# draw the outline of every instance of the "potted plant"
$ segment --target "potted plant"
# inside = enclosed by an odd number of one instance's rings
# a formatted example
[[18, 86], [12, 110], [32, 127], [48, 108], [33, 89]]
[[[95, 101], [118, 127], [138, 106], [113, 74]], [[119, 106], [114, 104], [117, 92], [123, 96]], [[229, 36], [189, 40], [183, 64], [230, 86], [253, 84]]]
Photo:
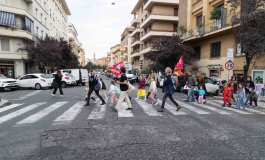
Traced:
[[220, 19], [222, 15], [221, 8], [217, 7], [215, 8], [211, 11], [211, 14], [210, 19], [212, 20], [216, 19]]

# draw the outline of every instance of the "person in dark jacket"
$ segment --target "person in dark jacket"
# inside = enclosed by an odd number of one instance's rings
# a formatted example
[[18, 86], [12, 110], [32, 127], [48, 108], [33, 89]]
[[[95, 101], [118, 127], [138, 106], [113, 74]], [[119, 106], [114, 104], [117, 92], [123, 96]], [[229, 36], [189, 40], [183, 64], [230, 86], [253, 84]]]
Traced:
[[174, 100], [172, 95], [173, 95], [175, 91], [174, 80], [172, 78], [172, 69], [168, 67], [167, 67], [165, 71], [166, 76], [165, 79], [163, 87], [163, 91], [164, 95], [163, 97], [162, 104], [161, 108], [156, 111], [161, 112], [165, 111], [164, 110], [165, 102], [168, 97], [169, 97], [170, 100], [176, 105], [177, 109], [178, 112], [181, 108], [175, 100]]
[[63, 93], [61, 83], [62, 85], [62, 75], [61, 71], [57, 69], [55, 77], [53, 81], [53, 87], [54, 89], [52, 94], [50, 95], [55, 96], [56, 93], [58, 88], [59, 88], [60, 93], [60, 97], [63, 97]]
[[247, 80], [244, 86], [245, 86], [246, 98], [245, 106], [246, 104], [247, 106], [248, 101], [250, 101], [250, 88], [255, 88], [254, 82], [252, 80], [251, 76], [249, 76], [248, 75]]
[[188, 83], [188, 87], [190, 88], [188, 92], [187, 98], [188, 99], [184, 101], [188, 102], [195, 102], [195, 99], [194, 90], [197, 84], [196, 78], [195, 77], [192, 73], [192, 71], [190, 71], [188, 75], [189, 75]]

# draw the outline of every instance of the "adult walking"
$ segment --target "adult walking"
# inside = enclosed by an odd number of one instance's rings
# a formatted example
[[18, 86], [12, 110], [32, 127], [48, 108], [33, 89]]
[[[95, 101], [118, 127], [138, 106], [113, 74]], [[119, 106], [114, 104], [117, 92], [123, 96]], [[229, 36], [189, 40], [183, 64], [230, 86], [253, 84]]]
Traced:
[[253, 77], [249, 76], [248, 75], [247, 80], [245, 83], [244, 88], [245, 86], [246, 98], [245, 104], [246, 106], [249, 100], [250, 102], [250, 97], [251, 99], [250, 94], [250, 88], [255, 88], [254, 81], [253, 83], [252, 78]]
[[89, 78], [87, 87], [89, 88], [87, 96], [87, 104], [86, 102], [85, 106], [89, 106], [90, 97], [93, 92], [94, 91], [98, 97], [99, 97], [102, 102], [101, 105], [107, 104], [106, 103], [104, 99], [103, 99], [99, 93], [99, 91], [101, 88], [100, 84], [99, 80], [100, 81], [98, 77], [96, 76], [96, 72], [97, 71], [93, 70]]
[[58, 88], [59, 88], [60, 94], [61, 99], [63, 96], [62, 85], [61, 87], [62, 81], [62, 74], [60, 70], [58, 69], [57, 68], [56, 72], [52, 85], [54, 89], [52, 94], [50, 95], [55, 96], [56, 93]]
[[127, 78], [125, 72], [126, 74], [126, 69], [125, 67], [121, 67], [120, 72], [121, 70], [121, 76], [119, 81], [116, 81], [117, 84], [120, 84], [120, 92], [121, 90], [120, 94], [117, 104], [115, 108], [116, 108], [117, 111], [118, 109], [118, 108], [124, 100], [125, 100], [128, 106], [129, 107], [125, 110], [131, 110], [133, 109], [131, 103], [130, 99], [128, 95], [128, 88], [129, 90]]
[[193, 72], [191, 71], [189, 72], [188, 73], [189, 76], [188, 81], [188, 85], [189, 89], [186, 102], [195, 102], [195, 99], [194, 90], [196, 86], [196, 82], [197, 84], [195, 76], [191, 73]]
[[163, 112], [164, 110], [165, 102], [168, 97], [169, 97], [170, 100], [176, 105], [177, 109], [178, 112], [181, 108], [175, 100], [174, 100], [172, 95], [173, 95], [175, 91], [174, 80], [172, 78], [172, 69], [168, 67], [165, 69], [165, 73], [166, 75], [163, 87], [163, 91], [164, 95], [163, 97], [161, 109], [160, 107], [157, 111], [159, 112]]

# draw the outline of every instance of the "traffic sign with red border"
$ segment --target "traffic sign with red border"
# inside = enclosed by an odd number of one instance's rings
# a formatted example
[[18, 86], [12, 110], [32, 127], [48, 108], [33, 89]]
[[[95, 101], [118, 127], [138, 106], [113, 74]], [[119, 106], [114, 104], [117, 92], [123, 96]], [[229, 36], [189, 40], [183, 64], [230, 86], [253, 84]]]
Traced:
[[234, 63], [231, 61], [229, 61], [225, 63], [225, 68], [228, 70], [232, 70], [234, 67]]

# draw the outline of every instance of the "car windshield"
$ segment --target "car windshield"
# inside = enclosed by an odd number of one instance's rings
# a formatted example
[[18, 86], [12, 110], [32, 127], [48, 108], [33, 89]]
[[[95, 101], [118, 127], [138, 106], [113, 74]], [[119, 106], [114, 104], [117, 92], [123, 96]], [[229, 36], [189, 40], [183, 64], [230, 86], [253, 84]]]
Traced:
[[7, 77], [3, 76], [5, 75], [0, 74], [0, 79], [7, 79]]
[[44, 74], [40, 76], [43, 78], [53, 78], [53, 76], [48, 74]]

